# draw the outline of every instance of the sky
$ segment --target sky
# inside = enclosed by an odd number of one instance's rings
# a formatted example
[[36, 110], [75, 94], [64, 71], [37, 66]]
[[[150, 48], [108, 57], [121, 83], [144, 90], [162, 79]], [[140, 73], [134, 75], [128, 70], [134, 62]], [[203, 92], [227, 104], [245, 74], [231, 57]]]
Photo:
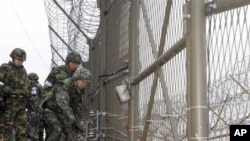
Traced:
[[11, 51], [15, 48], [21, 48], [25, 50], [27, 54], [27, 59], [23, 64], [27, 71], [27, 73], [34, 72], [39, 75], [39, 82], [43, 85], [44, 81], [49, 73], [50, 72], [51, 56], [50, 41], [49, 36], [48, 21], [47, 16], [45, 11], [44, 2], [43, 0], [1, 0], [0, 3], [0, 64], [6, 63], [12, 60], [9, 55]]

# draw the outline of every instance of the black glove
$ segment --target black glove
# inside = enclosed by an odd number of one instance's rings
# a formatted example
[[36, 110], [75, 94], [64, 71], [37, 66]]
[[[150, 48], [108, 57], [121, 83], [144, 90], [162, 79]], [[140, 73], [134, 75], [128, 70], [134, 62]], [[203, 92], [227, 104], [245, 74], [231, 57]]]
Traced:
[[0, 112], [5, 112], [6, 108], [7, 108], [5, 102], [1, 100], [0, 103]]
[[83, 126], [82, 125], [81, 126], [79, 122], [75, 121], [72, 123], [72, 126], [73, 130], [83, 132], [85, 132], [85, 130]]

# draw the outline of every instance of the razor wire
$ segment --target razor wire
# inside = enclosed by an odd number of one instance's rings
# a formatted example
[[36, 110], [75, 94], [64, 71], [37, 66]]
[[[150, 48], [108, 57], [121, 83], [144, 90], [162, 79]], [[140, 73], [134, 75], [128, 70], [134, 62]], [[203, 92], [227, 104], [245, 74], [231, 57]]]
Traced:
[[49, 30], [51, 46], [52, 60], [52, 66], [64, 64], [64, 60], [67, 54], [72, 50], [77, 51], [81, 54], [82, 60], [83, 62], [87, 62], [89, 58], [89, 50], [91, 42], [94, 38], [97, 32], [99, 27], [100, 17], [100, 13], [99, 9], [95, 0], [44, 0], [45, 8], [47, 14], [49, 26]]

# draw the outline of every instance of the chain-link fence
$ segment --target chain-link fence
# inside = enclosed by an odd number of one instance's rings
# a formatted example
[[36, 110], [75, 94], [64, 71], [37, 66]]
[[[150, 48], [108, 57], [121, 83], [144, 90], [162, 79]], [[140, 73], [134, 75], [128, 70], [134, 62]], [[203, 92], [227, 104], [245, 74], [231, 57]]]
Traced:
[[[89, 50], [89, 60], [87, 64], [92, 71], [93, 79], [88, 99], [88, 110], [95, 113], [103, 113], [97, 118], [101, 122], [92, 126], [96, 139], [100, 137], [100, 133], [105, 133], [105, 140], [152, 140], [156, 141], [167, 140], [212, 140], [225, 141], [229, 140], [229, 124], [249, 124], [250, 90], [249, 82], [250, 62], [250, 23], [247, 19], [250, 15], [250, 2], [246, 0], [166, 0], [140, 0], [136, 1], [122, 0], [96, 0], [97, 4], [100, 9], [100, 26], [94, 40], [88, 40], [79, 28], [73, 28], [74, 23], [67, 21], [67, 24], [57, 25], [58, 19], [54, 21], [53, 14], [48, 14], [51, 25], [51, 38], [53, 46], [57, 45], [58, 52], [62, 43], [64, 50], [68, 50], [59, 37], [63, 37], [74, 50], [78, 50], [87, 39], [92, 46]], [[119, 85], [126, 85], [130, 92], [130, 100], [122, 103], [116, 90]], [[71, 13], [71, 18], [78, 22], [80, 27], [84, 27], [86, 20], [78, 19], [84, 12], [67, 11], [65, 6], [66, 13]], [[69, 32], [64, 32], [58, 29], [56, 33], [62, 36], [58, 36], [52, 31], [55, 27], [59, 28], [61, 26], [66, 26]], [[46, 6], [48, 13], [55, 13], [53, 6], [47, 1]], [[95, 36], [90, 30], [88, 35], [91, 39]], [[64, 4], [71, 3], [73, 1], [64, 1]], [[81, 2], [77, 0], [76, 7], [78, 6]], [[95, 24], [93, 26], [96, 32]]]
[[[102, 97], [104, 95], [105, 101], [101, 108], [106, 111], [120, 116], [116, 117], [107, 116], [105, 122], [105, 131], [109, 138], [124, 140], [130, 140], [134, 138], [144, 140], [182, 140], [193, 139], [192, 132], [187, 129], [195, 128], [195, 123], [189, 122], [194, 116], [195, 110], [209, 113], [205, 119], [200, 122], [206, 122], [204, 132], [207, 132], [208, 140], [229, 140], [229, 125], [234, 124], [247, 124], [249, 121], [249, 93], [250, 89], [249, 82], [249, 66], [250, 44], [249, 39], [250, 24], [247, 18], [250, 14], [249, 6], [249, 2], [245, 0], [237, 1], [224, 0], [203, 1], [203, 6], [204, 18], [199, 20], [204, 20], [203, 27], [204, 31], [194, 31], [195, 28], [192, 22], [192, 18], [196, 18], [192, 13], [194, 2], [185, 0], [166, 1], [164, 0], [155, 1], [147, 0], [140, 0], [138, 4], [138, 18], [136, 32], [130, 31], [131, 23], [135, 22], [131, 15], [131, 8], [135, 2], [120, 0], [115, 1], [109, 0], [101, 3], [101, 23], [100, 27], [103, 31], [97, 36], [103, 38], [97, 41], [101, 44], [95, 47], [101, 49], [98, 51], [93, 50], [93, 54], [100, 53], [100, 50], [105, 50], [103, 60], [99, 62], [105, 64], [102, 71], [98, 71], [98, 75], [108, 74], [122, 67], [126, 59], [131, 66], [131, 62], [135, 62], [137, 71], [134, 76], [124, 75], [114, 75], [112, 80], [109, 75], [105, 78], [101, 77], [100, 82], [106, 82], [99, 93]], [[135, 104], [131, 106], [131, 102], [120, 103], [115, 87], [125, 83], [127, 84]], [[191, 46], [194, 41], [192, 35], [198, 33], [204, 38], [203, 44], [197, 49], [204, 48], [199, 52]], [[129, 49], [132, 41], [131, 36], [137, 38], [135, 51], [139, 51], [133, 61]], [[199, 96], [201, 100], [205, 99], [204, 103], [192, 105], [192, 101], [199, 102]], [[199, 62], [199, 60], [205, 60], [201, 66], [194, 66], [195, 62]], [[200, 53], [205, 53], [192, 62], [193, 57]], [[194, 85], [197, 84], [190, 81], [203, 80], [202, 84]], [[111, 130], [111, 128], [126, 134], [125, 136]], [[130, 112], [131, 108], [137, 109], [132, 113]], [[203, 79], [199, 78], [200, 72], [203, 76]], [[130, 66], [128, 72], [134, 69]], [[129, 35], [129, 31], [136, 35]], [[197, 75], [189, 71], [196, 71]], [[131, 91], [136, 87], [138, 91]], [[95, 60], [94, 66], [102, 66], [97, 65]], [[203, 90], [199, 89], [205, 86]], [[198, 92], [194, 95], [192, 92]], [[198, 138], [199, 141], [204, 138]], [[191, 109], [195, 109], [193, 113]]]

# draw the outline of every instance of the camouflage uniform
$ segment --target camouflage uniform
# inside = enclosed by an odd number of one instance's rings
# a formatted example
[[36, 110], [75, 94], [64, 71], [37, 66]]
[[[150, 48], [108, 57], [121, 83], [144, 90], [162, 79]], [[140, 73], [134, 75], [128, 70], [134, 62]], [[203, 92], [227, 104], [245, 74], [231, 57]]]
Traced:
[[[64, 65], [58, 66], [53, 68], [51, 72], [49, 74], [46, 80], [45, 79], [45, 84], [43, 90], [43, 101], [41, 104], [43, 108], [42, 119], [40, 123], [44, 127], [46, 131], [46, 141], [53, 141], [58, 140], [61, 135], [60, 123], [56, 117], [55, 119], [55, 113], [48, 106], [47, 102], [43, 103], [48, 95], [53, 92], [56, 88], [61, 86], [63, 84], [63, 80], [64, 80], [72, 76], [75, 70], [70, 70], [68, 65], [70, 61], [71, 62], [78, 64], [82, 63], [81, 62], [81, 57], [79, 53], [75, 52], [72, 52], [68, 54], [66, 58], [66, 64]], [[41, 136], [38, 138], [42, 138], [43, 135], [42, 134], [38, 135]]]
[[[64, 81], [64, 85], [67, 87], [67, 91], [70, 97], [70, 101], [69, 104], [73, 111], [76, 121], [84, 121], [84, 115], [86, 115], [85, 111], [86, 111], [85, 106], [83, 100], [83, 96], [85, 95], [85, 91], [87, 87], [87, 85], [85, 87], [81, 88], [80, 89], [77, 83], [78, 79], [79, 80], [85, 81], [88, 85], [91, 81], [91, 73], [86, 69], [80, 66], [79, 66], [75, 73], [74, 74], [71, 79], [68, 79]], [[77, 141], [82, 141], [85, 135], [86, 134], [79, 130], [75, 131], [77, 132], [71, 132], [67, 134], [72, 136], [69, 137], [72, 137], [72, 140]]]
[[[24, 61], [26, 60], [26, 52], [20, 48], [16, 48], [11, 52], [10, 56], [12, 57], [13, 61], [8, 63], [5, 63], [0, 66], [0, 102], [2, 106], [1, 110], [2, 110], [1, 116], [0, 119], [0, 138], [4, 138], [5, 141], [10, 141], [15, 140], [22, 141], [26, 141], [27, 137], [26, 136], [26, 127], [27, 123], [26, 112], [25, 113], [27, 98], [31, 97], [30, 96], [28, 90], [28, 80], [26, 70], [22, 65], [19, 66], [15, 64], [15, 61], [19, 60]], [[13, 137], [13, 132], [16, 133]]]
[[[67, 78], [71, 76], [73, 73], [74, 72], [70, 71], [66, 65], [64, 65], [60, 66], [54, 67], [48, 76], [45, 82], [45, 84], [43, 90], [43, 99], [48, 95], [53, 87], [56, 87], [57, 85], [61, 85], [62, 81]], [[55, 119], [52, 118], [54, 114], [46, 107], [46, 102], [43, 106], [42, 118], [40, 122], [40, 129], [45, 128], [46, 134], [46, 140], [51, 141], [56, 141], [56, 139], [58, 139], [60, 135], [57, 135], [61, 129], [53, 129], [54, 128], [60, 128], [58, 127], [57, 127], [57, 123], [54, 123], [55, 125], [55, 127], [51, 127], [53, 123], [53, 121]], [[43, 133], [41, 132], [39, 132], [39, 138], [41, 141], [43, 137]], [[54, 134], [50, 131], [53, 130], [58, 132]], [[50, 120], [52, 120], [52, 123], [50, 123]], [[49, 128], [53, 128], [51, 129]]]
[[[67, 92], [67, 88], [64, 86], [55, 86], [52, 92], [53, 94], [53, 96], [46, 102], [46, 106], [49, 110], [53, 111], [53, 115], [52, 112], [46, 112], [46, 114], [50, 116], [49, 117], [50, 118], [45, 121], [49, 128], [47, 128], [48, 132], [45, 133], [48, 134], [48, 140], [56, 140], [63, 137], [61, 136], [64, 135], [66, 136], [65, 140], [70, 141], [70, 137], [68, 140], [67, 129], [69, 129], [71, 127], [67, 125], [71, 125], [75, 119], [72, 109], [69, 106], [69, 96]], [[45, 116], [46, 117], [48, 117], [49, 116]]]
[[60, 84], [64, 81], [63, 80], [72, 76], [75, 70], [73, 71], [70, 70], [68, 66], [69, 61], [70, 62], [73, 62], [77, 64], [80, 64], [81, 62], [81, 57], [79, 53], [75, 52], [72, 52], [68, 54], [66, 58], [66, 65], [57, 66], [53, 68], [51, 72], [49, 74], [45, 81], [44, 89], [44, 93], [46, 96], [46, 93], [55, 85]]
[[[86, 82], [90, 82], [90, 77], [91, 75], [89, 71], [80, 66], [79, 66], [71, 78], [65, 79], [63, 84], [62, 86], [57, 88], [57, 90], [54, 94], [57, 107], [52, 110], [57, 112], [57, 114], [58, 118], [61, 123], [61, 126], [64, 127], [62, 130], [65, 136], [65, 140], [68, 141], [77, 141], [77, 138], [73, 137], [74, 133], [78, 132], [80, 130], [72, 130], [72, 125], [77, 124], [80, 126], [79, 122], [77, 122], [81, 120], [81, 116], [77, 118], [78, 113], [82, 113], [79, 110], [79, 105], [82, 109], [82, 103], [81, 98], [84, 93], [85, 88], [79, 88], [77, 84], [77, 80], [81, 80]], [[53, 103], [50, 104], [53, 105]]]
[[[38, 141], [39, 137], [39, 129], [40, 115], [38, 111], [37, 112], [37, 108], [39, 104], [39, 102], [42, 97], [42, 86], [43, 85], [39, 84], [39, 78], [37, 74], [35, 73], [29, 73], [28, 76], [30, 83], [30, 90], [31, 96], [29, 100], [28, 98], [27, 107], [27, 120], [28, 118], [27, 132], [28, 138], [32, 141]], [[42, 134], [43, 129], [41, 129], [42, 131], [41, 130]]]
[[[87, 88], [81, 89], [81, 90], [75, 87], [75, 82], [73, 81], [73, 82], [68, 80], [63, 83], [68, 87], [68, 91], [70, 95], [70, 106], [73, 110], [73, 112], [75, 116], [78, 121], [83, 120], [84, 112], [85, 108], [83, 104], [84, 104], [83, 99], [84, 94], [85, 96], [85, 89]], [[73, 80], [84, 80], [85, 82], [90, 83], [91, 81], [91, 73], [86, 69], [81, 66], [80, 65], [72, 77]]]

